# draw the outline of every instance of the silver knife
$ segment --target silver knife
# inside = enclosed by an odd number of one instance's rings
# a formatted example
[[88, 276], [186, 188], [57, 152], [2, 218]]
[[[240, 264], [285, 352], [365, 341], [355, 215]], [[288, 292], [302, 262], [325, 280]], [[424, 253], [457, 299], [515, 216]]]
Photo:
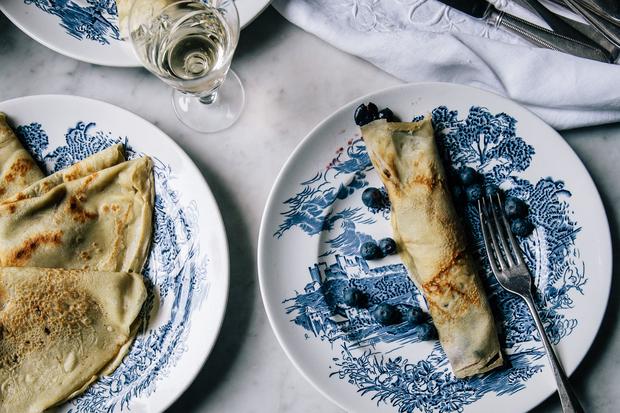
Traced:
[[[585, 8], [596, 14], [600, 17], [617, 26], [620, 27], [620, 2], [617, 0], [581, 0], [579, 3]], [[562, 0], [550, 0], [554, 3], [564, 7], [569, 10], [573, 10]]]
[[473, 17], [481, 19], [494, 26], [503, 28], [515, 33], [535, 44], [539, 46], [581, 57], [602, 62], [610, 62], [608, 54], [597, 47], [587, 44], [536, 25], [517, 17], [498, 10], [491, 4], [484, 0], [438, 0], [441, 2]]
[[587, 24], [576, 21], [553, 12], [537, 0], [517, 0], [521, 5], [538, 14], [551, 28], [555, 32], [585, 42], [592, 43], [608, 53], [611, 62], [615, 62], [620, 55], [620, 49], [607, 40], [598, 30]]
[[595, 13], [591, 11], [580, 3], [574, 0], [563, 0], [573, 11], [584, 18], [611, 42], [618, 47], [620, 47], [620, 28], [600, 17]]

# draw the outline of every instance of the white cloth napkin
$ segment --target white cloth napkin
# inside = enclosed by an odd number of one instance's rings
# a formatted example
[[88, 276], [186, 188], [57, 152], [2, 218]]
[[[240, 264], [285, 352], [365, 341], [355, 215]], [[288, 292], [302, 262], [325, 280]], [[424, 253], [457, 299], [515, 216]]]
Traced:
[[[620, 65], [601, 63], [531, 46], [521, 38], [452, 9], [435, 0], [274, 0], [273, 5], [289, 21], [345, 51], [363, 58], [389, 73], [407, 82], [440, 81], [472, 85], [496, 92], [524, 104], [557, 129], [562, 129], [620, 121]], [[538, 17], [509, 0], [491, 0], [498, 8], [536, 23], [545, 25]]]

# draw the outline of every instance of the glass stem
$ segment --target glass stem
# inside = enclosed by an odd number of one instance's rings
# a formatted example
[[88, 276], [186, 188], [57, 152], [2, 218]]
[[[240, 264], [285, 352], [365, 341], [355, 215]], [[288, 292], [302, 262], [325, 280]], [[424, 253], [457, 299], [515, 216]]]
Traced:
[[217, 91], [214, 91], [214, 92], [204, 96], [201, 96], [199, 99], [202, 104], [206, 104], [207, 105], [213, 103], [217, 98]]

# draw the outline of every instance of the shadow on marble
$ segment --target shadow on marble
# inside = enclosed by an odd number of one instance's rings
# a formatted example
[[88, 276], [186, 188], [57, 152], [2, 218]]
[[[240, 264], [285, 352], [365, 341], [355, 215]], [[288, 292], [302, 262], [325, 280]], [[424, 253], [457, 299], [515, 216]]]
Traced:
[[[238, 206], [231, 191], [223, 185], [219, 172], [212, 170], [197, 159], [193, 159], [205, 177], [216, 199], [224, 220], [230, 251], [230, 285], [227, 308], [221, 331], [211, 354], [195, 380], [179, 399], [167, 410], [168, 413], [194, 411], [216, 392], [219, 384], [224, 383], [241, 350], [248, 338], [249, 324], [258, 294], [257, 277], [255, 259], [249, 227]], [[246, 29], [242, 33], [238, 52], [242, 54], [246, 51], [250, 53], [257, 45], [267, 41], [269, 36], [273, 36], [285, 21], [270, 7], [265, 13]]]
[[287, 24], [286, 20], [280, 16], [278, 12], [270, 6], [253, 22], [245, 29], [241, 33], [239, 43], [232, 61], [239, 59], [245, 59], [254, 53], [259, 52], [271, 46], [269, 45], [277, 40], [279, 35], [283, 30]]
[[193, 160], [207, 181], [212, 191], [222, 215], [226, 230], [229, 248], [230, 270], [230, 283], [227, 308], [219, 336], [210, 355], [194, 381], [178, 400], [169, 408], [167, 412], [181, 412], [194, 411], [212, 392], [216, 392], [219, 384], [227, 380], [227, 375], [230, 370], [248, 337], [249, 325], [257, 295], [254, 255], [252, 250], [251, 235], [244, 217], [238, 207], [231, 191], [222, 184], [223, 180], [219, 173], [210, 169], [198, 159]]
[[15, 43], [16, 43], [14, 34], [15, 32], [15, 26], [9, 21], [7, 17], [0, 13], [0, 38], [4, 40], [0, 44], [0, 56], [6, 56], [11, 50], [15, 48]]

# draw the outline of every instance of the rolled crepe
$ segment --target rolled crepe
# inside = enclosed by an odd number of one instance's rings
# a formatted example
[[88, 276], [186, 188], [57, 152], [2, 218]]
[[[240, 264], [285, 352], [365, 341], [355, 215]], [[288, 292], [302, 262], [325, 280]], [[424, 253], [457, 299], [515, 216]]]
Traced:
[[45, 176], [30, 154], [23, 146], [14, 132], [8, 123], [6, 114], [0, 111], [0, 199], [4, 199], [9, 197], [33, 183], [41, 179]]
[[151, 158], [143, 157], [107, 168], [78, 179], [60, 183], [47, 191], [23, 191], [11, 199], [0, 202], [0, 266], [27, 267], [73, 268], [106, 271], [123, 271], [140, 272], [147, 257], [152, 231], [152, 219], [154, 194]]
[[410, 276], [425, 298], [442, 346], [450, 362], [455, 376], [460, 378], [486, 372], [503, 364], [503, 360], [492, 314], [482, 285], [466, 247], [466, 239], [455, 211], [447, 185], [446, 174], [439, 156], [431, 123], [428, 115], [423, 121], [414, 123], [389, 123], [384, 120], [377, 120], [362, 127], [362, 135], [372, 162], [387, 190], [391, 204], [391, 223], [395, 240], [399, 248], [401, 258], [408, 269]]
[[0, 384], [0, 413], [37, 413], [82, 392], [98, 377], [108, 372], [108, 367], [131, 338], [131, 327], [138, 315], [146, 296], [146, 291], [141, 275], [122, 272], [103, 272], [41, 268], [6, 268], [0, 268]]

